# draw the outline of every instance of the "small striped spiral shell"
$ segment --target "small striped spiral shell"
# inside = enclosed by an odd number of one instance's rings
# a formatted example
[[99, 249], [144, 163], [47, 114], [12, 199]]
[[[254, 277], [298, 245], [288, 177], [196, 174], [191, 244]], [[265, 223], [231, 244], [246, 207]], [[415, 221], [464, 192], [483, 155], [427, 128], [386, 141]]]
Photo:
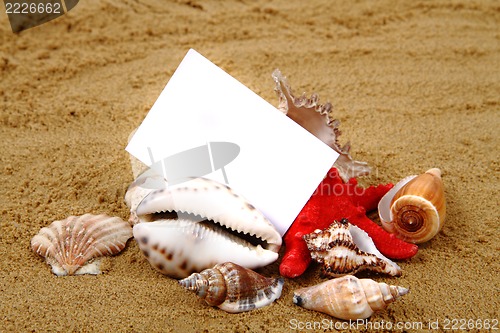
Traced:
[[116, 254], [123, 250], [128, 239], [132, 237], [132, 228], [128, 223], [117, 217], [111, 217], [104, 215], [98, 215], [86, 214], [81, 216], [71, 216], [64, 220], [59, 221], [55, 221], [50, 225], [41, 229], [38, 234], [33, 237], [31, 241], [32, 250], [36, 253], [46, 258], [46, 262], [52, 266], [53, 273], [59, 276], [81, 274], [96, 274], [100, 273], [99, 267], [91, 264], [92, 259], [106, 255], [111, 255]]
[[267, 278], [251, 270], [230, 262], [220, 264], [216, 264], [213, 268], [204, 270], [199, 273], [194, 273], [188, 277], [179, 281], [180, 285], [189, 290], [194, 292], [209, 305], [218, 307], [228, 312], [234, 313], [252, 310], [263, 307], [271, 303], [280, 297], [284, 281], [282, 278]]

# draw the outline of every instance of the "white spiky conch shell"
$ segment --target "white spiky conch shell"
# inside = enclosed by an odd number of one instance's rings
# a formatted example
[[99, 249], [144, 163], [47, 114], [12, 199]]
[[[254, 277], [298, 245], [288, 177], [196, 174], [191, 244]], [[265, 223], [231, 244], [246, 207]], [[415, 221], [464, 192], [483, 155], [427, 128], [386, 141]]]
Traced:
[[257, 273], [251, 270], [230, 262], [226, 262], [205, 270], [199, 273], [194, 273], [188, 277], [179, 281], [180, 285], [189, 290], [194, 292], [209, 305], [218, 307], [228, 312], [233, 313], [248, 311], [266, 306], [270, 304], [280, 297], [284, 282], [283, 278], [268, 278]]
[[446, 204], [443, 183], [441, 177], [441, 171], [437, 168], [433, 168], [418, 176], [410, 176], [405, 178], [396, 184], [381, 200], [378, 207], [380, 219], [383, 227], [386, 231], [393, 233], [399, 238], [405, 241], [417, 244], [425, 242], [431, 239], [442, 229], [446, 213]]
[[45, 258], [47, 263], [51, 265], [53, 273], [59, 276], [87, 274], [100, 274], [98, 257], [116, 254], [123, 250], [128, 239], [132, 237], [132, 228], [128, 223], [117, 217], [110, 217], [102, 214], [98, 215], [86, 214], [81, 216], [71, 216], [63, 220], [55, 221], [48, 226], [43, 228], [32, 238], [31, 243], [32, 250]]
[[389, 285], [385, 283], [379, 283], [370, 279], [359, 279], [351, 275], [347, 275], [342, 277], [326, 281], [314, 286], [299, 289], [294, 292], [293, 301], [295, 304], [310, 310], [318, 311], [340, 319], [347, 320], [365, 319], [371, 316], [374, 312], [386, 309], [389, 305], [400, 297], [408, 293], [408, 289], [402, 287]]
[[272, 76], [276, 84], [275, 91], [277, 92], [279, 99], [278, 109], [304, 128], [340, 154], [333, 166], [337, 168], [342, 179], [345, 183], [351, 178], [369, 174], [370, 169], [366, 162], [355, 161], [350, 155], [350, 146], [348, 142], [342, 148], [338, 142], [338, 138], [341, 133], [338, 127], [340, 122], [330, 117], [332, 107], [331, 103], [320, 104], [318, 95], [313, 93], [309, 99], [304, 94], [300, 97], [295, 97], [286, 79], [277, 68], [273, 73]]

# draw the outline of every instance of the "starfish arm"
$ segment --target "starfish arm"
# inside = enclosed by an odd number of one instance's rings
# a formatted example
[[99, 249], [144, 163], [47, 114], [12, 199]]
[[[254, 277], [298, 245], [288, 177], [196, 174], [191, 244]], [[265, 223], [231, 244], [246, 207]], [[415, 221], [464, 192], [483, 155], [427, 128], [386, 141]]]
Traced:
[[304, 240], [300, 237], [293, 237], [293, 242], [291, 238], [286, 244], [285, 254], [279, 267], [280, 273], [283, 277], [292, 278], [298, 277], [303, 274], [308, 267], [311, 261], [310, 253]]
[[328, 203], [330, 197], [320, 194], [317, 190], [303, 208], [283, 238], [285, 245], [285, 253], [280, 264], [280, 274], [285, 277], [292, 278], [302, 275], [309, 265], [311, 260], [310, 253], [305, 242], [301, 236], [312, 232], [317, 229], [322, 229], [328, 227], [333, 221], [331, 217], [334, 207]]
[[367, 211], [371, 211], [377, 209], [377, 206], [381, 198], [394, 186], [392, 183], [389, 183], [384, 185], [382, 184], [375, 186], [371, 186], [367, 188], [356, 187], [351, 198], [353, 202], [356, 206], [361, 206]]

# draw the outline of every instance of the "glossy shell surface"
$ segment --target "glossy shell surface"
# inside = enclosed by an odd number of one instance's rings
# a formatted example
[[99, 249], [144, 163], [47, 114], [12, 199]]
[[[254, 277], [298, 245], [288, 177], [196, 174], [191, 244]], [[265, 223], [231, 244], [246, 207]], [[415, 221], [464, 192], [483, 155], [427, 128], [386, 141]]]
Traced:
[[310, 310], [318, 311], [343, 320], [350, 320], [365, 319], [371, 316], [374, 312], [383, 310], [402, 296], [408, 293], [408, 289], [383, 283], [379, 283], [370, 279], [359, 279], [354, 276], [347, 275], [345, 276], [327, 281], [314, 286], [299, 289], [294, 292], [293, 301], [295, 304]]
[[228, 312], [234, 313], [248, 311], [266, 306], [270, 304], [280, 297], [284, 281], [282, 278], [267, 278], [251, 270], [230, 262], [217, 264], [213, 268], [205, 270], [199, 273], [195, 273], [188, 277], [179, 281], [180, 285], [189, 290], [194, 292], [209, 305], [218, 307]]
[[425, 242], [431, 239], [442, 229], [446, 214], [446, 203], [443, 183], [441, 177], [441, 170], [434, 168], [420, 175], [407, 177], [401, 181], [390, 191], [382, 198], [379, 204], [379, 213], [383, 228], [387, 231], [393, 233], [399, 238], [405, 241], [418, 244]]

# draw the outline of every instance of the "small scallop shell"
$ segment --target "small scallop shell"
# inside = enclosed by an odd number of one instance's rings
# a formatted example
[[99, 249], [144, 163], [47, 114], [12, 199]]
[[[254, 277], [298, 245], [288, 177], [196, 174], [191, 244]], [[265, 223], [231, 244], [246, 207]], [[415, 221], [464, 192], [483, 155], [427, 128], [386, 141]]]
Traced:
[[340, 278], [332, 279], [314, 286], [299, 289], [294, 292], [293, 301], [295, 304], [310, 310], [319, 311], [340, 319], [347, 320], [365, 319], [371, 316], [374, 312], [386, 309], [389, 305], [400, 297], [408, 293], [408, 289], [402, 287], [389, 285], [383, 283], [379, 283], [370, 279], [359, 279], [354, 276], [347, 275]]
[[233, 313], [248, 311], [266, 306], [270, 304], [280, 297], [284, 281], [282, 278], [267, 278], [251, 270], [230, 262], [220, 264], [216, 264], [213, 268], [204, 270], [199, 273], [195, 273], [184, 279], [179, 281], [179, 284], [191, 291], [193, 291], [208, 304], [212, 306], [216, 306], [228, 312]]
[[85, 214], [81, 216], [71, 216], [64, 220], [53, 222], [50, 226], [42, 228], [39, 233], [32, 238], [31, 245], [33, 251], [46, 258], [46, 262], [52, 266], [53, 273], [59, 276], [85, 274], [99, 274], [100, 271], [97, 260], [92, 261], [92, 259], [106, 255], [116, 254], [123, 250], [128, 239], [132, 237], [132, 228], [128, 223], [117, 217], [111, 217], [104, 215]]
[[438, 168], [433, 168], [418, 176], [411, 176], [406, 178], [401, 181], [390, 191], [382, 198], [379, 204], [379, 213], [383, 228], [387, 231], [396, 234], [397, 237], [405, 241], [418, 244], [428, 241], [436, 235], [441, 229], [445, 220], [446, 206], [443, 183], [441, 179], [441, 172]]
[[348, 219], [343, 219], [340, 221], [334, 221], [329, 227], [324, 230], [318, 229], [311, 233], [303, 236], [308, 248], [311, 253], [311, 258], [315, 260], [319, 263], [323, 264], [322, 274], [325, 276], [336, 277], [348, 274], [354, 274], [363, 270], [370, 270], [375, 272], [384, 273], [394, 276], [400, 276], [402, 273], [399, 266], [381, 254], [376, 248], [371, 238], [361, 229], [349, 223]]

